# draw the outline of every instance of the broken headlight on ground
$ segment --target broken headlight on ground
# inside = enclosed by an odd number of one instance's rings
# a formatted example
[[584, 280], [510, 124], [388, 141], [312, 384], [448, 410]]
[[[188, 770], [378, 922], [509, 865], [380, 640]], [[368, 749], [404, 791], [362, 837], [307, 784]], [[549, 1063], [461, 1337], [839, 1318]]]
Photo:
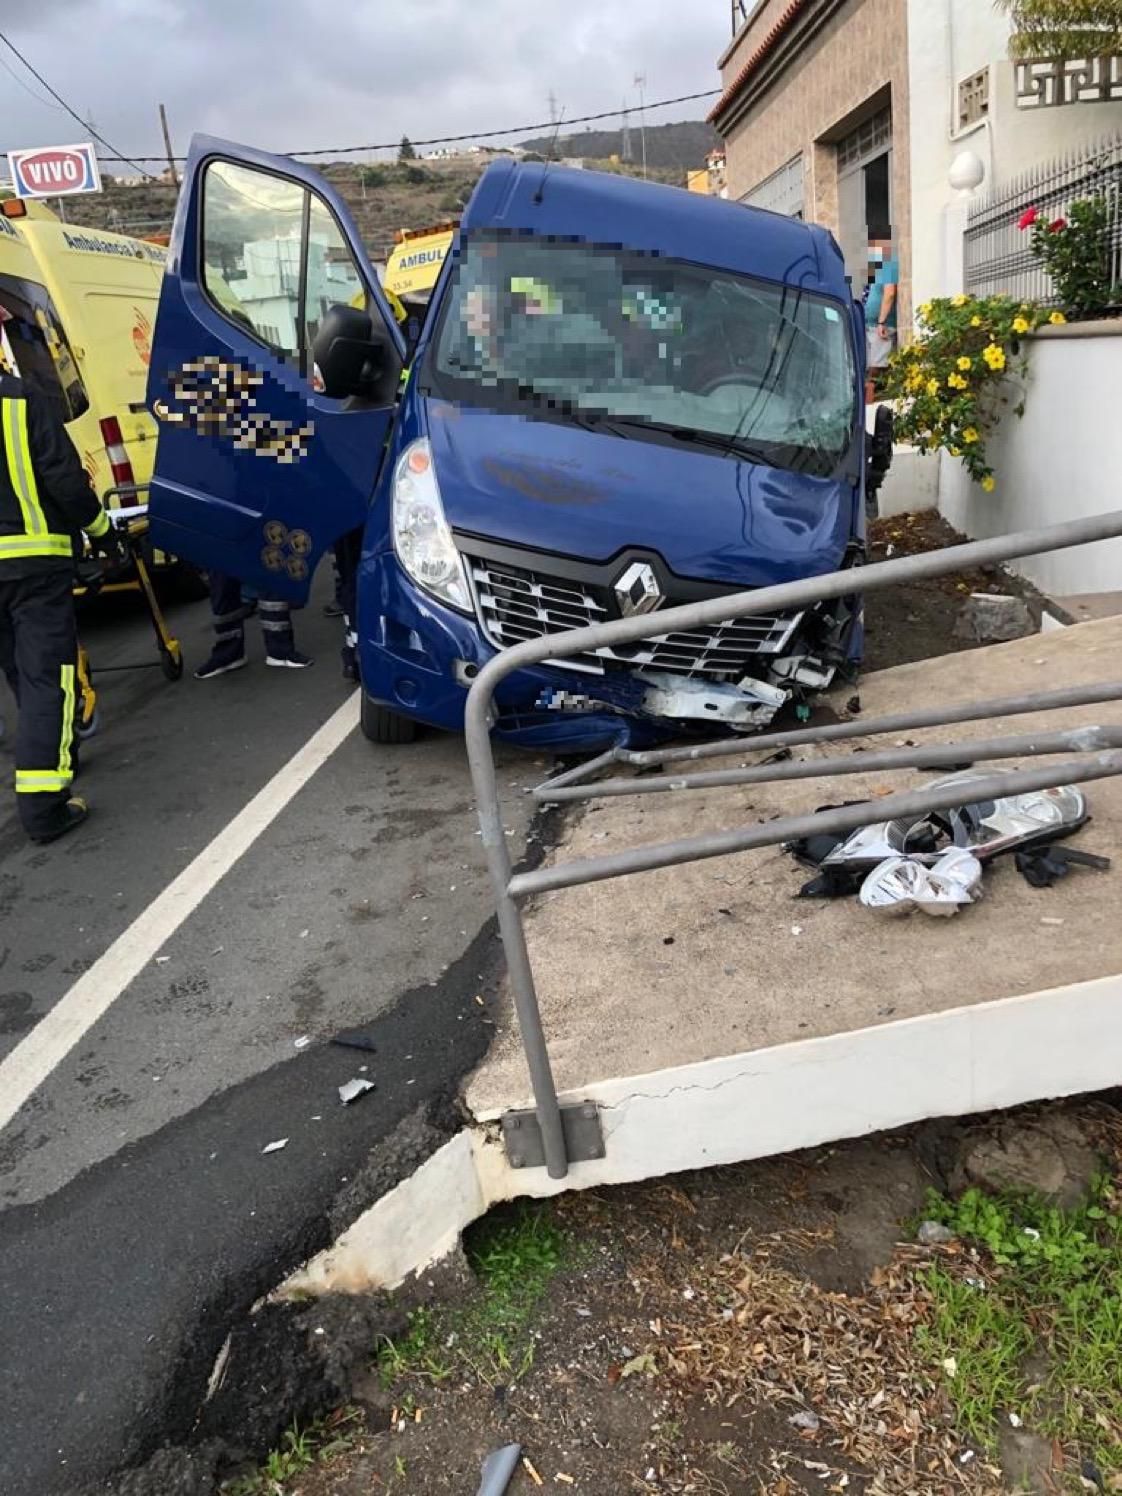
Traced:
[[1066, 786], [992, 801], [972, 802], [965, 798], [981, 776], [971, 771], [938, 779], [931, 788], [962, 787], [965, 803], [952, 810], [935, 812], [916, 821], [895, 821], [871, 825], [842, 840], [822, 861], [823, 866], [871, 867], [891, 856], [908, 856], [932, 863], [950, 847], [966, 848], [983, 862], [1015, 849], [1063, 838], [1079, 829], [1087, 820], [1086, 797], [1075, 787]]

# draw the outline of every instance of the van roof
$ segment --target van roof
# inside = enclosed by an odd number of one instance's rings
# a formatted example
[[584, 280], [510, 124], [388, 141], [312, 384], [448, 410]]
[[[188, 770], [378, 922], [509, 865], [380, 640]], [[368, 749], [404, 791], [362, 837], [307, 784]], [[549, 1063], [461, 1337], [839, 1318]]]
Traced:
[[486, 228], [527, 232], [649, 251], [788, 284], [798, 284], [845, 300], [851, 297], [840, 249], [827, 229], [772, 212], [626, 176], [591, 170], [501, 159], [491, 164], [481, 177], [465, 211], [460, 229], [467, 233]]

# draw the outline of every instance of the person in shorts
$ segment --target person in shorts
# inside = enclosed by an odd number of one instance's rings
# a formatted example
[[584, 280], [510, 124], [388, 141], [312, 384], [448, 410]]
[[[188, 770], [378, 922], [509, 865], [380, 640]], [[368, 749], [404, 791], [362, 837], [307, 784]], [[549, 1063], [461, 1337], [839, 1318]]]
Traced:
[[866, 404], [875, 400], [875, 385], [877, 372], [885, 367], [897, 343], [897, 319], [899, 276], [899, 264], [889, 241], [873, 241], [869, 248], [869, 287], [865, 302], [866, 344]]

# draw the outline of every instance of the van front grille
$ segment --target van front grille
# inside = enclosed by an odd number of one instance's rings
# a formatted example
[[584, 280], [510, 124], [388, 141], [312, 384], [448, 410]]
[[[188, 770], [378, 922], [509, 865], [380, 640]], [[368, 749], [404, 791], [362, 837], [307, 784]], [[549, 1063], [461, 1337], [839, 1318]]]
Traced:
[[[500, 650], [549, 634], [560, 634], [620, 616], [611, 589], [520, 567], [465, 555], [478, 621], [487, 641]], [[759, 615], [726, 622], [704, 629], [664, 634], [626, 646], [611, 646], [559, 658], [552, 662], [569, 668], [603, 674], [612, 668], [643, 669], [722, 681], [737, 681], [762, 657], [778, 656], [790, 640], [802, 617], [801, 612]], [[667, 608], [686, 600], [670, 598], [664, 604]]]

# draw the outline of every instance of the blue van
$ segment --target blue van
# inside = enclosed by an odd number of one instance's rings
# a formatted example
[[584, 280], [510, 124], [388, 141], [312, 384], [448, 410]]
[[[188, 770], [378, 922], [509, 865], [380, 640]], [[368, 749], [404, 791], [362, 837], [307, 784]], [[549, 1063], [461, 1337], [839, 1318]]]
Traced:
[[[863, 414], [863, 331], [836, 242], [822, 227], [628, 177], [502, 158], [487, 168], [471, 198], [418, 338], [408, 349], [345, 205], [312, 167], [213, 139], [195, 138], [186, 169], [157, 320], [148, 400], [162, 426], [150, 506], [154, 544], [299, 604], [319, 559], [337, 541], [362, 534], [356, 605], [365, 733], [376, 742], [408, 742], [419, 723], [459, 730], [470, 682], [494, 652], [540, 634], [857, 565], [863, 560], [867, 448]], [[858, 599], [797, 613], [745, 618], [707, 631], [665, 634], [624, 650], [603, 649], [511, 675], [498, 692], [495, 733], [526, 745], [573, 752], [707, 726], [750, 731], [860, 660], [861, 613]]]

